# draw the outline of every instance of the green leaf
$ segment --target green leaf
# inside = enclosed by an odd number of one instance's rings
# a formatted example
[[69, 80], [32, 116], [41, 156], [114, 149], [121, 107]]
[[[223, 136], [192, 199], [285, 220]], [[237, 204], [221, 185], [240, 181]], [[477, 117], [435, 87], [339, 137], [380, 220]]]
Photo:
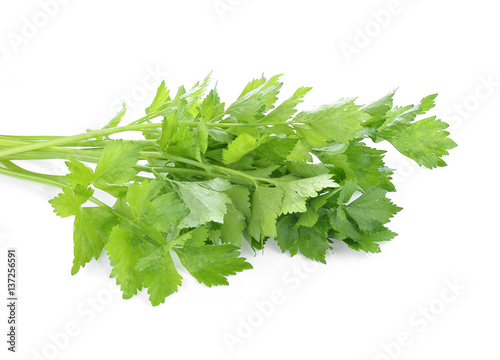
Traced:
[[261, 87], [266, 83], [266, 78], [263, 77], [259, 79], [254, 79], [247, 84], [241, 93], [238, 97], [238, 100], [244, 98], [244, 96]]
[[389, 191], [395, 190], [391, 182], [392, 170], [386, 167], [383, 159], [385, 151], [371, 148], [362, 143], [358, 143], [348, 147], [345, 152], [347, 165], [344, 169], [348, 179], [355, 179], [360, 187], [366, 190], [367, 189], [374, 186], [378, 186]]
[[375, 118], [380, 118], [386, 115], [387, 112], [392, 108], [393, 104], [393, 98], [397, 90], [396, 89], [380, 99], [374, 102], [364, 106], [362, 108], [363, 111], [368, 114]]
[[228, 132], [217, 129], [210, 127], [208, 130], [210, 138], [214, 140], [219, 143], [227, 143], [235, 138], [234, 137], [234, 136]]
[[112, 208], [118, 212], [119, 213], [130, 219], [134, 218], [133, 217], [132, 213], [131, 213], [129, 205], [128, 205], [126, 200], [126, 196], [122, 196], [116, 199], [116, 201]]
[[186, 117], [193, 118], [192, 114], [188, 111], [190, 110], [187, 106], [187, 101], [185, 98], [187, 93], [184, 86], [180, 86], [177, 91], [176, 95], [173, 99], [169, 99], [162, 104], [154, 111], [155, 115], [163, 116], [166, 117], [175, 115], [182, 120]]
[[231, 204], [229, 204], [227, 210], [225, 217], [220, 229], [221, 231], [221, 239], [223, 243], [228, 243], [241, 248], [242, 242], [242, 238], [244, 230], [246, 227], [245, 216], [242, 212], [238, 210]]
[[248, 123], [254, 121], [257, 115], [259, 109], [261, 105], [259, 98], [254, 97], [250, 97], [242, 100], [238, 100], [227, 108], [226, 113], [231, 115], [241, 122]]
[[248, 232], [256, 241], [263, 242], [264, 238], [270, 236], [276, 236], [276, 219], [280, 211], [283, 197], [283, 190], [280, 188], [274, 188], [259, 186], [258, 185], [252, 195], [251, 216], [248, 228]]
[[379, 135], [386, 139], [399, 151], [403, 154], [414, 160], [420, 165], [428, 168], [441, 167], [446, 166], [446, 162], [442, 160], [442, 156], [447, 155], [449, 150], [457, 146], [455, 142], [448, 137], [449, 132], [444, 130], [448, 128], [448, 124], [436, 119], [436, 117], [430, 117], [418, 121], [411, 124], [403, 130], [399, 131], [394, 130], [382, 133]]
[[389, 241], [394, 238], [397, 234], [393, 232], [386, 228], [384, 228], [376, 232], [368, 234], [364, 233], [360, 233], [357, 241], [347, 238], [342, 240], [352, 249], [357, 251], [361, 250], [367, 252], [375, 253], [380, 252], [380, 247], [378, 243], [385, 241]]
[[188, 215], [182, 219], [180, 225], [182, 228], [189, 227], [196, 227], [211, 221], [222, 223], [227, 210], [227, 204], [231, 202], [229, 196], [223, 192], [231, 187], [228, 181], [220, 179], [214, 179], [206, 182], [176, 182], [178, 191], [185, 205], [190, 211]]
[[356, 180], [360, 187], [365, 190], [373, 186], [381, 187], [389, 191], [394, 191], [395, 189], [391, 181], [392, 170], [386, 167], [383, 159], [385, 151], [372, 148], [361, 143], [354, 143], [348, 146], [340, 147], [331, 146], [326, 148], [315, 149], [314, 153], [323, 163], [333, 165], [330, 169], [335, 174], [335, 178], [339, 180]]
[[92, 169], [80, 162], [71, 158], [66, 164], [70, 172], [70, 173], [66, 175], [66, 178], [71, 187], [74, 188], [79, 185], [86, 187], [93, 183], [94, 173]]
[[151, 181], [145, 180], [141, 184], [137, 183], [132, 184], [127, 194], [127, 200], [130, 205], [130, 210], [134, 220], [153, 228], [157, 231], [170, 233], [172, 226], [177, 225], [182, 218], [187, 215], [189, 211], [186, 208], [179, 197], [176, 193], [169, 193], [157, 196], [163, 186], [160, 181], [154, 180]]
[[279, 165], [273, 165], [263, 168], [258, 168], [253, 170], [241, 171], [244, 173], [248, 175], [250, 175], [254, 177], [269, 178], [270, 178], [271, 174], [282, 166]]
[[301, 213], [297, 222], [297, 226], [313, 227], [317, 222], [319, 218], [319, 215], [315, 212], [313, 208], [309, 207], [308, 206], [306, 212]]
[[226, 193], [230, 198], [233, 206], [243, 214], [248, 219], [251, 215], [250, 194], [250, 190], [246, 187], [238, 185], [233, 185], [232, 187], [226, 190]]
[[182, 283], [182, 278], [177, 271], [170, 254], [164, 247], [161, 247], [149, 255], [138, 260], [136, 267], [137, 274], [142, 281], [144, 286], [148, 288], [149, 299], [153, 306], [156, 306], [165, 302], [166, 297], [176, 292]]
[[314, 228], [301, 226], [298, 231], [299, 235], [298, 245], [300, 253], [312, 260], [315, 260], [326, 264], [326, 253], [331, 249], [328, 240], [326, 232], [321, 232]]
[[290, 172], [304, 178], [313, 177], [326, 174], [329, 174], [330, 171], [326, 165], [320, 164], [308, 163], [289, 161], [286, 166]]
[[125, 115], [127, 111], [127, 108], [125, 103], [123, 103], [122, 108], [110, 121], [110, 122], [103, 127], [103, 129], [112, 128], [117, 127], [118, 126]]
[[434, 101], [438, 95], [439, 94], [432, 94], [427, 96], [422, 99], [419, 105], [419, 107], [421, 110], [422, 111], [418, 114], [424, 114], [431, 109], [435, 107], [435, 103]]
[[312, 148], [310, 144], [299, 139], [295, 145], [293, 149], [287, 157], [287, 160], [291, 161], [300, 162], [312, 162], [313, 160], [310, 152]]
[[[417, 106], [411, 105], [400, 107], [397, 106], [390, 110], [382, 117], [383, 121], [375, 126], [378, 132], [402, 131], [415, 120], [418, 115], [424, 114], [435, 106], [434, 101], [438, 94], [433, 94], [423, 98]], [[379, 141], [379, 133], [376, 133], [374, 137], [375, 141]]]
[[210, 91], [210, 92], [205, 98], [202, 103], [200, 107], [200, 113], [203, 118], [203, 122], [208, 122], [213, 119], [218, 118], [224, 113], [224, 103], [221, 103], [220, 99], [216, 90], [215, 89]]
[[263, 114], [264, 113], [274, 108], [274, 105], [277, 100], [277, 96], [283, 84], [282, 82], [279, 82], [279, 80], [282, 75], [280, 73], [279, 75], [275, 75], [270, 78], [262, 87], [259, 92], [259, 95], [262, 102], [262, 106], [260, 110]]
[[386, 196], [386, 191], [379, 188], [370, 188], [358, 198], [344, 208], [347, 212], [357, 223], [361, 230], [365, 232], [371, 232], [379, 229], [386, 223], [398, 212], [402, 209], [391, 202]]
[[303, 102], [302, 99], [312, 88], [308, 87], [301, 87], [295, 92], [291, 98], [286, 100], [265, 116], [259, 121], [266, 124], [282, 123], [291, 118], [296, 112], [295, 108], [299, 103]]
[[358, 186], [356, 181], [352, 179], [348, 179], [350, 180], [345, 181], [339, 194], [339, 196], [337, 202], [340, 205], [344, 204], [350, 201], [350, 200], [354, 194], [358, 189]]
[[180, 220], [190, 212], [188, 210], [184, 205], [179, 197], [176, 193], [169, 193], [159, 196], [153, 200], [144, 217], [144, 222], [155, 227], [156, 230], [168, 233], [171, 232], [173, 226], [179, 224]]
[[183, 94], [182, 99], [186, 101], [186, 107], [189, 109], [196, 105], [203, 97], [209, 85], [212, 72], [210, 72], [201, 83], [197, 82], [190, 90]]
[[339, 185], [332, 180], [330, 174], [321, 175], [305, 179], [296, 178], [296, 180], [286, 181], [278, 181], [277, 186], [282, 190], [284, 195], [282, 208], [280, 213], [283, 214], [299, 212], [306, 212], [306, 199], [318, 196], [318, 192], [325, 188], [339, 187]]
[[303, 126], [294, 126], [299, 134], [308, 139], [311, 145], [326, 145], [326, 141], [334, 141], [338, 143], [347, 143], [356, 137], [358, 132], [362, 129], [362, 123], [371, 117], [359, 108], [361, 107], [354, 104], [354, 99], [344, 99], [331, 105], [323, 106], [315, 110], [302, 112], [297, 115], [292, 122], [297, 123], [303, 123]]
[[93, 183], [97, 185], [106, 183], [111, 184], [123, 184], [131, 180], [138, 172], [135, 166], [143, 146], [131, 141], [115, 140], [106, 145], [103, 150], [98, 164], [97, 165]]
[[334, 189], [336, 190], [331, 189], [326, 191], [320, 195], [314, 198], [310, 201], [310, 204], [315, 211], [317, 211], [322, 207], [329, 202], [331, 198], [335, 199], [334, 196], [336, 194], [343, 189]]
[[209, 229], [205, 226], [201, 226], [185, 233], [175, 238], [170, 240], [164, 247], [165, 251], [170, 251], [174, 249], [174, 247], [183, 246], [204, 246], [209, 236]]
[[140, 219], [151, 205], [152, 200], [158, 195], [162, 187], [161, 182], [156, 180], [145, 180], [141, 183], [135, 181], [130, 187], [127, 193], [127, 201], [130, 206], [130, 210], [133, 216], [134, 220]]
[[145, 257], [154, 250], [154, 246], [149, 243], [142, 240], [130, 232], [125, 230], [116, 225], [112, 230], [109, 236], [109, 241], [106, 245], [106, 249], [109, 256], [112, 268], [111, 277], [116, 278], [116, 283], [120, 286], [123, 293], [123, 298], [128, 299], [137, 294], [137, 290], [141, 290], [143, 285], [142, 280], [138, 277], [137, 273], [134, 269], [139, 259]]
[[[201, 161], [200, 148], [197, 138], [189, 127], [182, 123], [178, 123], [176, 115], [166, 116], [163, 123], [164, 124], [162, 136], [160, 143], [162, 148], [170, 154], [189, 158], [195, 160]], [[165, 125], [170, 124], [172, 125]]]
[[343, 241], [351, 248], [358, 251], [361, 250], [367, 252], [380, 252], [380, 248], [377, 242], [388, 241], [395, 237], [397, 234], [384, 227], [379, 228], [378, 230], [371, 233], [366, 233], [360, 230], [358, 226], [354, 222], [354, 220], [348, 219], [339, 207], [339, 211], [331, 214], [330, 223], [333, 229], [339, 232], [334, 235], [336, 238]]
[[280, 75], [276, 75], [268, 80], [263, 79], [255, 80], [246, 86], [239, 98], [234, 103], [230, 105], [226, 111], [226, 113], [231, 115], [240, 122], [247, 123], [253, 122], [259, 117], [258, 115], [273, 108], [273, 104], [277, 99], [277, 95], [282, 85], [278, 80], [279, 80]]
[[240, 258], [236, 247], [232, 245], [207, 245], [203, 246], [176, 248], [174, 249], [183, 265], [198, 282], [204, 284], [209, 287], [216, 285], [228, 285], [227, 276], [233, 275], [246, 269], [251, 269], [252, 267], [244, 258]]
[[151, 105], [147, 108], [146, 109], [146, 114], [148, 115], [153, 113], [170, 100], [169, 91], [166, 87], [165, 82], [163, 80], [158, 89], [155, 97]]
[[84, 267], [86, 263], [90, 262], [93, 258], [98, 259], [107, 241], [112, 228], [117, 224], [117, 217], [108, 209], [103, 207], [85, 207], [80, 209], [80, 213], [76, 214], [74, 225], [74, 258], [72, 270], [72, 276], [79, 271], [80, 267]]
[[276, 239], [280, 248], [284, 254], [284, 252], [288, 251], [292, 257], [299, 252], [310, 259], [325, 263], [326, 263], [326, 255], [327, 251], [331, 250], [328, 240], [326, 231], [320, 231], [315, 228], [310, 227], [298, 226], [293, 215], [287, 215], [280, 220], [277, 225], [277, 234]]
[[195, 135], [193, 130], [189, 127], [185, 125], [186, 121], [195, 121], [195, 117], [198, 113], [196, 107], [199, 97], [203, 95], [205, 83], [201, 85], [197, 84], [190, 92], [186, 92], [182, 86], [176, 96], [165, 108], [160, 110], [160, 115], [164, 116], [162, 124], [162, 133], [159, 142], [160, 147], [165, 150], [170, 154], [190, 158], [201, 162], [200, 147], [198, 140], [202, 140], [201, 146], [203, 146], [203, 134], [198, 135], [200, 129], [196, 129], [197, 135]]
[[243, 133], [230, 143], [228, 145], [227, 149], [224, 149], [222, 154], [223, 158], [225, 164], [230, 164], [235, 162], [239, 160], [244, 156], [256, 148], [257, 144], [257, 139], [250, 135], [245, 133]]
[[[251, 136], [255, 138], [256, 139], [260, 139], [262, 130], [264, 129], [260, 128], [259, 128], [251, 124], [247, 125], [243, 124], [239, 124], [239, 126], [237, 126], [226, 128], [227, 133], [232, 134], [230, 135], [238, 136], [242, 134], [246, 134]], [[263, 136], [264, 136], [268, 134], [264, 134]]]
[[276, 225], [277, 233], [276, 240], [282, 252], [284, 253], [288, 251], [292, 257], [298, 253], [299, 232], [297, 227], [295, 227], [296, 222], [295, 215], [288, 215], [281, 218]]
[[271, 160], [271, 161], [279, 163], [284, 163], [289, 155], [294, 149], [299, 139], [297, 138], [279, 138], [274, 136], [270, 137], [265, 141], [253, 152], [257, 155], [262, 158]]
[[[392, 100], [390, 103], [390, 107], [387, 112], [372, 119], [365, 124], [377, 129], [376, 132], [385, 131], [398, 131], [402, 130], [415, 120], [418, 115], [424, 114], [429, 110], [434, 107], [434, 99], [436, 98], [437, 94], [426, 96], [418, 105], [409, 105], [401, 107], [399, 106], [392, 107]], [[373, 137], [378, 142], [378, 133], [375, 133]]]
[[73, 190], [67, 187], [62, 189], [63, 193], [57, 194], [59, 195], [48, 202], [53, 206], [55, 214], [61, 217], [67, 217], [80, 214], [82, 205], [87, 202], [89, 198], [93, 195], [93, 190], [89, 188], [86, 188], [80, 185], [76, 185], [78, 186]]
[[209, 133], [205, 123], [203, 120], [200, 120], [196, 129], [196, 141], [198, 146], [203, 154], [207, 151], [208, 145], [208, 141]]

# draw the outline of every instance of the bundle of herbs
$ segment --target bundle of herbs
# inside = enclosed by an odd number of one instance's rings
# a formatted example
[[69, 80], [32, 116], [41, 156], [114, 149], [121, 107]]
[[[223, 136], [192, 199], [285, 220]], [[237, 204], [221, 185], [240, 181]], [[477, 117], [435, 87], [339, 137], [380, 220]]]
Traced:
[[[380, 252], [379, 242], [390, 240], [397, 235], [385, 226], [400, 209], [386, 195], [395, 189], [391, 181], [392, 171], [384, 165], [384, 151], [366, 145], [365, 138], [375, 142], [388, 141], [400, 152], [422, 166], [433, 168], [447, 165], [441, 158], [457, 145], [448, 137], [447, 124], [431, 116], [424, 116], [434, 105], [435, 95], [426, 96], [418, 105], [393, 106], [394, 92], [369, 105], [357, 105], [352, 98], [298, 113], [295, 109], [310, 88], [301, 87], [288, 99], [275, 106], [281, 86], [280, 75], [251, 81], [229, 107], [220, 101], [216, 88], [208, 92], [209, 77], [188, 90], [181, 86], [174, 96], [162, 82], [145, 116], [124, 126], [120, 126], [126, 112], [125, 107], [102, 129], [71, 136], [0, 136], [0, 174], [58, 187], [63, 191], [49, 202], [60, 217], [74, 216], [74, 251], [73, 274], [106, 251], [112, 266], [111, 275], [121, 287], [125, 299], [147, 287], [152, 305], [163, 303], [166, 297], [177, 291], [183, 280], [172, 258], [174, 254], [193, 277], [207, 286], [226, 285], [228, 276], [253, 267], [240, 256], [241, 245], [246, 241], [253, 249], [262, 249], [270, 238], [274, 238], [282, 251], [294, 256], [299, 253], [323, 264], [333, 241], [342, 241], [355, 251]], [[36, 173], [23, 168], [23, 159], [67, 159], [67, 176]], [[134, 131], [141, 136], [140, 140], [118, 140], [116, 134]], [[99, 198], [103, 191], [116, 198], [114, 204]]]

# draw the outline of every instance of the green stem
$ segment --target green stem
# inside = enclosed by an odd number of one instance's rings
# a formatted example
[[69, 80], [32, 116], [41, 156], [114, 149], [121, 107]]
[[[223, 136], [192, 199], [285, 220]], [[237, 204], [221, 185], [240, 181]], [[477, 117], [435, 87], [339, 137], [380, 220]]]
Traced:
[[211, 119], [207, 121], [206, 120], [206, 124], [212, 123], [217, 120], [222, 118], [222, 117], [226, 115], [226, 114], [224, 111], [222, 114], [218, 115], [218, 116]]
[[161, 154], [158, 152], [140, 151], [141, 159], [146, 160], [150, 158], [158, 159], [162, 159], [163, 158]]
[[159, 128], [163, 125], [159, 123], [157, 124], [147, 124], [129, 125], [121, 127], [112, 128], [93, 131], [71, 136], [45, 141], [40, 141], [35, 143], [23, 145], [22, 146], [0, 150], [0, 158], [11, 155], [44, 148], [62, 145], [77, 141], [86, 140], [121, 132], [132, 131], [141, 131], [153, 128]]
[[[219, 123], [213, 123], [207, 122], [206, 125], [208, 127], [215, 127], [228, 128], [242, 126], [261, 126], [276, 125], [276, 123], [225, 123], [217, 122]], [[198, 126], [198, 122], [182, 122], [183, 125], [195, 127]]]
[[220, 172], [221, 172], [250, 180], [255, 186], [258, 186], [257, 182], [255, 177], [233, 169], [222, 167], [223, 166], [212, 165], [214, 169]]
[[48, 185], [60, 188], [66, 187], [68, 185], [60, 181], [60, 179], [65, 177], [63, 177], [48, 175], [38, 174], [30, 172], [26, 170], [22, 169], [24, 171], [15, 170], [7, 168], [0, 167], [0, 174], [6, 175], [12, 177], [37, 183]]
[[[162, 127], [162, 123], [155, 123], [143, 124], [136, 121], [129, 125], [120, 127], [110, 128], [92, 131], [76, 135], [64, 137], [49, 137], [51, 140], [41, 140], [34, 143], [18, 146], [6, 149], [0, 150], [0, 158], [19, 153], [36, 150], [48, 147], [71, 144], [79, 141], [93, 139], [117, 133], [131, 131], [142, 131]], [[272, 124], [242, 124], [220, 123], [207, 123], [206, 125], [210, 127], [223, 127], [246, 126], [261, 126], [274, 125]], [[185, 125], [190, 126], [197, 126], [198, 122], [184, 122]], [[138, 120], [150, 119], [151, 115]], [[32, 140], [35, 138], [39, 139], [44, 137], [28, 137]], [[27, 140], [26, 136], [23, 140]]]
[[9, 139], [5, 139], [1, 137], [0, 138], [0, 147], [13, 147], [25, 145], [30, 142], [15, 140]]
[[[32, 143], [41, 141], [46, 140], [50, 140], [66, 138], [65, 136], [22, 136], [0, 135], [0, 147], [4, 147], [19, 146], [28, 143]], [[87, 140], [71, 142], [64, 145], [66, 147], [103, 147], [109, 143], [115, 140], [107, 139], [101, 140]], [[140, 143], [145, 145], [154, 146], [157, 140], [134, 140], [135, 143]], [[11, 143], [8, 145], [7, 141]]]
[[[168, 173], [186, 175], [190, 175], [205, 178], [222, 178], [232, 182], [241, 184], [248, 185], [249, 181], [243, 180], [242, 179], [224, 175], [215, 173], [209, 173], [204, 171], [192, 169], [172, 167], [153, 167], [137, 165], [136, 168], [142, 171], [150, 172], [155, 171], [159, 173]], [[254, 183], [250, 182], [252, 184]]]
[[65, 137], [63, 136], [29, 136], [9, 135], [0, 135], [0, 139], [11, 140], [15, 140], [17, 139], [23, 141], [28, 141], [47, 140], [51, 140]]
[[35, 151], [36, 152], [31, 152], [19, 154], [15, 154], [10, 156], [3, 157], [2, 160], [39, 160], [56, 159], [60, 159], [64, 160], [73, 159], [85, 162], [92, 163], [98, 163], [99, 157], [83, 155], [67, 155], [49, 152]]
[[[51, 148], [49, 154], [44, 154], [44, 156], [61, 156], [68, 157], [70, 153], [74, 157], [85, 155], [90, 155], [82, 150], [74, 149], [54, 149], [55, 146], [60, 146], [126, 131], [140, 131], [155, 128], [159, 128], [163, 125], [161, 123], [151, 124], [139, 124], [142, 122], [150, 119], [152, 115], [148, 115], [127, 126], [98, 130], [71, 136], [38, 141], [34, 143], [26, 144], [0, 150], [0, 159], [4, 159], [15, 154], [20, 154], [42, 149], [47, 148]], [[211, 173], [211, 168], [221, 173], [250, 181], [257, 187], [257, 181], [262, 181], [273, 184], [277, 183], [272, 180], [264, 178], [257, 178], [236, 170], [216, 165], [208, 165], [192, 160], [162, 152], [142, 152], [140, 157], [151, 158], [168, 159], [200, 168], [209, 174]], [[248, 124], [232, 124], [208, 123], [207, 126], [219, 127], [248, 126]], [[100, 153], [100, 149], [98, 154], [94, 153], [88, 160], [94, 162]], [[198, 122], [185, 122], [184, 124], [191, 126], [197, 126]], [[257, 124], [261, 127], [267, 124]]]
[[[52, 151], [46, 151], [40, 150], [24, 152], [20, 154], [15, 154], [3, 157], [4, 160], [35, 160], [58, 159], [65, 159], [63, 160], [73, 159], [90, 163], [98, 163], [101, 155], [102, 149], [98, 148], [86, 149], [77, 149], [57, 148], [46, 149]], [[161, 154], [155, 153], [141, 152], [140, 160], [147, 160], [147, 157], [161, 158]]]
[[226, 174], [235, 176], [241, 179], [242, 178], [251, 181], [257, 187], [257, 180], [262, 180], [267, 182], [274, 183], [273, 181], [268, 179], [262, 178], [256, 178], [252, 176], [236, 170], [220, 166], [210, 164], [210, 165], [203, 164], [196, 161], [172, 155], [165, 153], [161, 153], [162, 157], [168, 159], [175, 161], [180, 162], [200, 168], [201, 168], [209, 173], [209, 169], [212, 168], [218, 172]]
[[129, 124], [130, 125], [134, 125], [141, 124], [158, 116], [158, 115], [154, 114], [149, 114], [141, 118], [136, 120]]
[[[254, 180], [265, 181], [273, 184], [273, 180], [262, 178], [257, 178], [239, 171], [219, 166], [213, 165], [214, 170], [217, 170], [217, 173], [207, 171], [207, 165], [188, 159], [164, 153], [152, 152], [141, 152], [141, 159], [153, 158], [162, 159], [168, 159], [200, 168], [205, 171], [170, 167], [150, 167], [137, 165], [136, 168], [142, 171], [152, 172], [152, 169], [161, 172], [184, 174], [202, 177], [211, 177], [213, 178], [220, 177], [236, 183], [249, 184], [247, 183], [256, 184]], [[87, 149], [85, 150], [52, 148], [52, 151], [34, 151], [3, 157], [4, 160], [32, 160], [55, 159], [74, 159], [91, 163], [98, 163], [100, 156], [101, 149]]]
[[10, 160], [34, 160], [57, 159], [74, 159], [87, 162], [97, 163], [101, 155], [102, 149], [98, 148], [80, 149], [74, 149], [58, 148], [53, 147], [41, 150], [24, 152], [19, 154], [15, 153], [15, 154], [2, 157], [1, 159]]
[[190, 159], [188, 159], [174, 155], [169, 154], [164, 152], [160, 153], [147, 153], [146, 156], [154, 157], [155, 154], [157, 158], [162, 158], [170, 160], [179, 162], [197, 167], [207, 170], [207, 165], [204, 164]]
[[20, 171], [25, 170], [20, 167], [16, 165], [10, 161], [6, 160], [2, 161], [0, 161], [0, 163], [4, 165], [7, 168], [11, 170]]

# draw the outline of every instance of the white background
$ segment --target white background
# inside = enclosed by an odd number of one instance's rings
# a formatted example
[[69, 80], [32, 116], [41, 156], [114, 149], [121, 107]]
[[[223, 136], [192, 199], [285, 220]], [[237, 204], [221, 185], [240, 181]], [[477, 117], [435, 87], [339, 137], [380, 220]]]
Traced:
[[[129, 103], [129, 120], [141, 117], [162, 78], [171, 89], [183, 84], [191, 85], [212, 70], [224, 101], [231, 102], [251, 78], [284, 72], [284, 97], [300, 86], [312, 86], [304, 107], [323, 104], [348, 96], [359, 96], [360, 104], [374, 100], [399, 86], [396, 104], [415, 103], [427, 94], [439, 92], [435, 114], [451, 123], [452, 138], [460, 145], [445, 159], [450, 166], [430, 171], [419, 168], [391, 151], [387, 164], [399, 170], [394, 201], [405, 209], [392, 220], [390, 227], [400, 235], [374, 256], [357, 253], [337, 244], [326, 266], [311, 267], [303, 258], [283, 255], [271, 244], [262, 255], [245, 252], [255, 269], [230, 278], [230, 287], [206, 288], [184, 273], [184, 286], [161, 306], [152, 308], [145, 293], [129, 301], [119, 298], [106, 257], [92, 263], [72, 278], [72, 220], [55, 217], [47, 201], [57, 193], [56, 189], [0, 177], [0, 272], [5, 271], [6, 247], [16, 247], [19, 253], [20, 319], [19, 353], [12, 355], [5, 350], [6, 312], [0, 297], [0, 359], [87, 359], [91, 358], [254, 359], [293, 359], [312, 358], [349, 360], [424, 359], [499, 359], [500, 296], [498, 286], [500, 240], [498, 234], [498, 105], [500, 98], [500, 65], [498, 8], [493, 0], [459, 1], [307, 1], [221, 0], [67, 1], [48, 8], [40, 5], [51, 1], [0, 1], [0, 134], [71, 135], [102, 126], [123, 99]], [[268, 303], [275, 293], [281, 293], [281, 303], [267, 307], [264, 316], [256, 303]], [[51, 160], [44, 165], [50, 172], [64, 172], [64, 166]], [[427, 319], [420, 310], [431, 307]], [[239, 343], [228, 346], [227, 337]], [[449, 283], [459, 284], [452, 293]]]

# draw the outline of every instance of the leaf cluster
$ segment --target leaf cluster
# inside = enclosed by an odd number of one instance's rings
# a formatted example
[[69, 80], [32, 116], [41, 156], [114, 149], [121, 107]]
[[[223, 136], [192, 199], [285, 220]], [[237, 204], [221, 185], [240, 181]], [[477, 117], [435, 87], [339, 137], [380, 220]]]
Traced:
[[[254, 249], [263, 249], [266, 243], [275, 239], [281, 250], [293, 256], [299, 253], [313, 260], [325, 263], [334, 241], [342, 241], [355, 251], [378, 252], [380, 242], [391, 240], [396, 234], [385, 226], [400, 209], [386, 196], [395, 189], [391, 181], [393, 171], [384, 165], [384, 151], [369, 146], [365, 140], [388, 141], [401, 153], [428, 168], [446, 166], [442, 158], [456, 144], [448, 137], [447, 124], [433, 117], [422, 116], [434, 106], [435, 95], [428, 96], [416, 105], [393, 106], [394, 91], [372, 104], [358, 105], [353, 97], [299, 113], [296, 109], [311, 88], [298, 88], [291, 97], [277, 104], [278, 95], [282, 85], [279, 76], [255, 79], [247, 84], [234, 102], [227, 106], [221, 101], [216, 88], [208, 91], [209, 77], [188, 90], [181, 86], [174, 95], [162, 82], [144, 118], [127, 126], [136, 130], [140, 123], [143, 139], [135, 141], [106, 139], [95, 168], [75, 157], [68, 160], [67, 186], [51, 203], [59, 217], [75, 216], [73, 274], [106, 250], [113, 268], [112, 273], [126, 298], [130, 298], [143, 288], [147, 288], [153, 306], [164, 302], [166, 297], [177, 291], [182, 282], [179, 263], [199, 282], [209, 286], [228, 285], [227, 277], [252, 267], [240, 254], [244, 242]], [[95, 197], [102, 191], [109, 193], [116, 199], [114, 204], [107, 205]], [[124, 115], [124, 109], [104, 129], [128, 130], [118, 127]]]

